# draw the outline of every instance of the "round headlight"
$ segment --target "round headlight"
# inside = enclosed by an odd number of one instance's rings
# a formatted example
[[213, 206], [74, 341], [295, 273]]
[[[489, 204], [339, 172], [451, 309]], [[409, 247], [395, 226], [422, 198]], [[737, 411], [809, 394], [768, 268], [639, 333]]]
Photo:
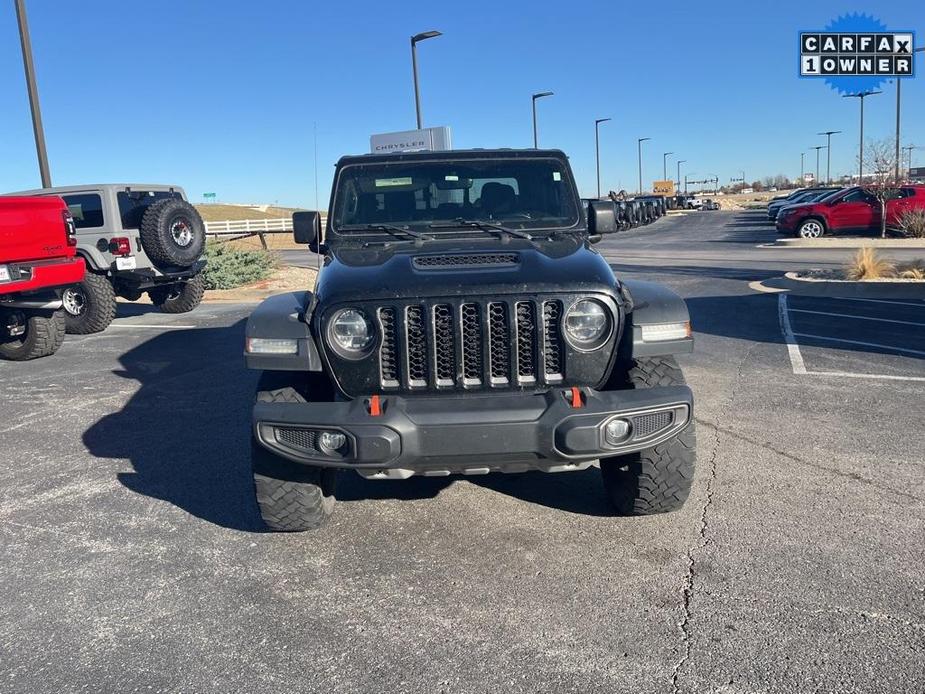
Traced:
[[566, 334], [573, 346], [580, 350], [592, 350], [600, 347], [609, 339], [611, 322], [608, 309], [601, 302], [591, 299], [585, 299], [577, 302], [569, 309], [566, 315], [564, 325]]
[[349, 359], [354, 359], [365, 356], [374, 338], [374, 333], [369, 320], [365, 313], [357, 309], [342, 309], [335, 314], [330, 321], [328, 331], [330, 344], [335, 351], [342, 356]]

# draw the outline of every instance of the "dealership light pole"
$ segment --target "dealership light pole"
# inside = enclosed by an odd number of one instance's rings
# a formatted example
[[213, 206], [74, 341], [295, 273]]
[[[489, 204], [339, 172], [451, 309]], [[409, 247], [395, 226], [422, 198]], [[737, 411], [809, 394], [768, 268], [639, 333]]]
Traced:
[[638, 150], [638, 160], [639, 182], [639, 186], [638, 193], [641, 195], [643, 191], [642, 185], [642, 175], [641, 152], [641, 145], [643, 141], [652, 140], [648, 136], [643, 138], [638, 138], [637, 142]]
[[30, 103], [34, 134], [42, 187], [46, 188], [51, 187], [51, 181], [38, 95], [31, 46], [24, 0], [15, 0], [15, 5], [19, 29], [27, 89]]
[[673, 152], [667, 152], [663, 154], [663, 180], [667, 180], [667, 156], [674, 154]]
[[681, 183], [681, 176], [680, 172], [681, 166], [682, 163], [686, 163], [686, 160], [678, 160], [677, 163], [677, 183], [679, 191], [680, 191]]
[[439, 31], [433, 30], [413, 35], [410, 40], [411, 44], [413, 75], [415, 99], [417, 126], [419, 130], [423, 128], [422, 121], [417, 63], [416, 44], [421, 41], [437, 37], [443, 34]]
[[604, 122], [610, 121], [612, 119], [610, 118], [595, 119], [595, 140], [596, 162], [597, 184], [597, 196], [599, 200], [601, 196], [600, 179], [600, 165], [599, 142], [599, 125]]
[[840, 133], [843, 131], [825, 131], [817, 134], [827, 136], [827, 143], [826, 147], [827, 151], [827, 176], [826, 183], [831, 185], [831, 135]]
[[804, 181], [805, 173], [805, 152], [801, 152], [801, 168], [800, 181], [800, 185], [803, 185]]
[[[896, 85], [896, 117], [895, 140], [895, 155], [896, 159], [895, 168], [895, 178], [898, 182], [900, 176], [901, 160], [900, 154], [901, 118], [901, 85], [902, 79], [899, 77], [894, 78]], [[914, 49], [913, 53], [925, 51], [925, 47]]]
[[[908, 171], [912, 169], [912, 154], [913, 150], [922, 148], [914, 145], [910, 145], [908, 146], [902, 147], [902, 150], [908, 152], [908, 163], [907, 176], [909, 176]], [[905, 159], [905, 156], [902, 158]]]
[[814, 185], [819, 186], [819, 151], [827, 146], [815, 146], [810, 148], [816, 150], [816, 170], [814, 182]]
[[858, 98], [860, 102], [860, 131], [859, 164], [859, 184], [863, 183], [864, 129], [864, 101], [866, 97], [883, 93], [880, 91], [873, 91], [869, 90], [850, 94], [843, 95], [844, 98]]
[[551, 96], [555, 93], [548, 91], [546, 92], [536, 93], [532, 95], [533, 132], [534, 149], [538, 149], [537, 121], [536, 108], [536, 101], [541, 98]]

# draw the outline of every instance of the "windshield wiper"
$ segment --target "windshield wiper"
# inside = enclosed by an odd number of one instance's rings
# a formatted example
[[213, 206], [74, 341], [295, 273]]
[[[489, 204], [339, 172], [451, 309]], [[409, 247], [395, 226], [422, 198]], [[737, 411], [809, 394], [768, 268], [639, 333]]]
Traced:
[[472, 220], [461, 218], [457, 218], [451, 222], [435, 224], [430, 224], [429, 228], [435, 229], [448, 228], [475, 228], [485, 230], [492, 230], [527, 240], [533, 240], [533, 236], [526, 232], [509, 228], [499, 224], [482, 220]]
[[385, 231], [395, 237], [403, 236], [417, 240], [435, 240], [432, 235], [423, 234], [400, 226], [380, 223], [373, 223], [362, 225], [344, 225], [339, 228], [344, 231], [359, 230]]

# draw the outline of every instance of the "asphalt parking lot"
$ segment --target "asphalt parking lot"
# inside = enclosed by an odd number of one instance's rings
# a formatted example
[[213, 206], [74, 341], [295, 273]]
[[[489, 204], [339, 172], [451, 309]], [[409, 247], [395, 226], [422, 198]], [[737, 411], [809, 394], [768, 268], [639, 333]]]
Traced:
[[123, 307], [114, 327], [99, 336], [69, 337], [56, 357], [20, 364], [0, 363], [4, 399], [0, 411], [0, 594], [0, 692], [112, 691], [542, 692], [920, 692], [925, 690], [925, 450], [921, 435], [925, 412], [925, 308], [919, 300], [886, 304], [755, 293], [748, 283], [802, 264], [836, 264], [840, 257], [757, 248], [764, 237], [747, 214], [701, 212], [608, 238], [599, 248], [621, 275], [666, 282], [687, 299], [697, 334], [697, 350], [680, 360], [696, 397], [698, 468], [693, 494], [682, 511], [655, 518], [612, 517], [595, 468], [579, 473], [372, 481], [345, 475], [332, 523], [316, 533], [273, 535], [260, 532], [249, 473], [249, 410], [255, 377], [242, 367], [243, 325], [252, 305], [208, 304], [189, 315], [164, 315], [140, 306]]

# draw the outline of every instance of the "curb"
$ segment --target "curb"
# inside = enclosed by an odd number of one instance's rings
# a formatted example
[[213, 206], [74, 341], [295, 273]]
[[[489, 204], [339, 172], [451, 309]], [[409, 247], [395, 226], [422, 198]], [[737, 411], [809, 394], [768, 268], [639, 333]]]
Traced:
[[857, 238], [848, 237], [844, 238], [818, 238], [814, 239], [786, 238], [777, 239], [773, 245], [778, 247], [819, 248], [839, 249], [878, 248], [908, 249], [925, 248], [925, 239], [893, 239], [871, 238]]
[[760, 291], [777, 292], [785, 291], [796, 295], [813, 296], [855, 298], [910, 299], [925, 301], [925, 281], [896, 281], [890, 282], [805, 279], [797, 278], [794, 272], [790, 272], [784, 276], [761, 281], [754, 288]]

